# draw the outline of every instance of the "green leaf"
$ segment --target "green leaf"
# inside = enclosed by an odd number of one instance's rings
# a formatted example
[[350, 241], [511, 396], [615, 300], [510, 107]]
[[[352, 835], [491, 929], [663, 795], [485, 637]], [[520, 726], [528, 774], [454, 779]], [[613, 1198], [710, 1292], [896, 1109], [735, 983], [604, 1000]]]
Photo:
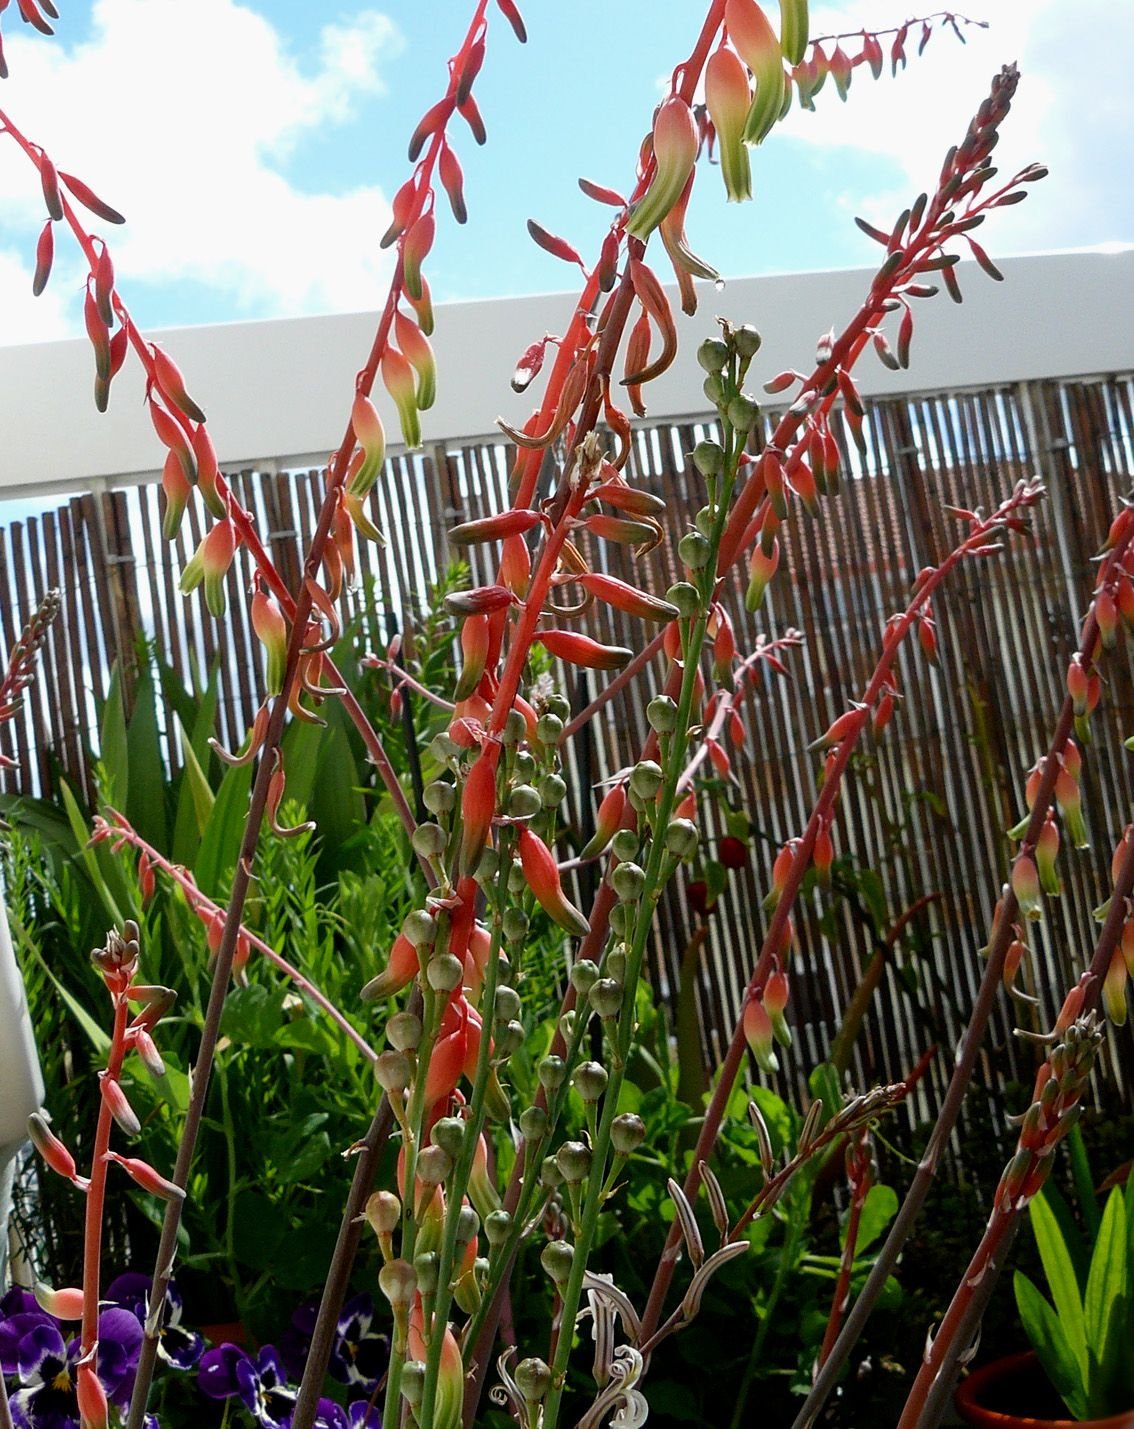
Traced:
[[110, 1046], [110, 1037], [56, 975], [42, 954], [35, 940], [27, 937], [22, 930], [16, 929], [21, 944], [27, 955], [35, 960], [55, 987], [61, 998], [90, 1041], [100, 1060], [107, 1056]]
[[214, 807], [215, 797], [193, 747], [179, 719], [174, 715], [181, 738], [184, 760], [176, 813], [171, 857], [175, 863], [189, 864], [198, 847]]
[[142, 666], [136, 686], [134, 709], [126, 734], [126, 755], [129, 773], [128, 794], [121, 807], [138, 833], [159, 851], [168, 848], [168, 837], [165, 798], [167, 775], [161, 747], [161, 735], [158, 723], [155, 688], [151, 672], [147, 664]]
[[[78, 803], [66, 780], [60, 780], [60, 793], [72, 832], [79, 847], [81, 859], [89, 877], [103, 903], [106, 912], [115, 927], [121, 927], [124, 917], [117, 900], [110, 890], [98, 855], [101, 851], [89, 847], [90, 832]], [[123, 896], [122, 906], [126, 906], [126, 900]]]
[[1127, 1288], [1127, 1231], [1123, 1193], [1116, 1187], [1108, 1198], [1092, 1257], [1084, 1301], [1087, 1343], [1101, 1361], [1107, 1341], [1107, 1333], [1115, 1306], [1124, 1298]]
[[[898, 1197], [894, 1189], [888, 1185], [876, 1184], [869, 1188], [862, 1210], [856, 1246], [856, 1256], [862, 1253], [875, 1241], [897, 1213]], [[844, 1223], [840, 1236], [840, 1243], [845, 1245], [846, 1227]]]
[[129, 793], [129, 772], [126, 724], [120, 670], [117, 660], [112, 666], [106, 699], [103, 707], [100, 728], [100, 758], [105, 771], [102, 793], [107, 802], [122, 810], [126, 810]]
[[222, 781], [193, 866], [194, 876], [199, 887], [209, 898], [221, 895], [227, 887], [230, 875], [237, 861], [247, 815], [252, 771], [250, 766], [236, 766], [228, 769]]
[[1086, 1383], [1088, 1368], [1087, 1349], [1088, 1335], [1078, 1281], [1073, 1260], [1056, 1215], [1044, 1194], [1033, 1198], [1029, 1205], [1029, 1216], [1050, 1293], [1069, 1348], [1076, 1361], [1082, 1381]]
[[813, 1069], [808, 1078], [808, 1086], [813, 1098], [821, 1099], [823, 1103], [823, 1114], [818, 1128], [825, 1126], [831, 1116], [843, 1106], [842, 1079], [836, 1067], [830, 1062], [821, 1062]]
[[1060, 1318], [1028, 1278], [1021, 1272], [1015, 1272], [1014, 1287], [1018, 1311], [1026, 1333], [1045, 1372], [1075, 1418], [1080, 1419], [1086, 1417], [1087, 1399], [1083, 1370], [1069, 1344]]

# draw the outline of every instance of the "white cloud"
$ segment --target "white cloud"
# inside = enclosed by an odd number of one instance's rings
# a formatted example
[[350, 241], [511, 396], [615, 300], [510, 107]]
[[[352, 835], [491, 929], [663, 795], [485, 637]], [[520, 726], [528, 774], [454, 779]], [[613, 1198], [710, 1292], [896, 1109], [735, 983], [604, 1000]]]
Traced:
[[24, 253], [4, 247], [0, 255], [0, 341], [13, 344], [55, 340], [72, 335], [71, 296], [80, 287], [81, 275], [78, 268], [56, 272], [54, 282], [38, 299], [33, 297], [31, 289], [31, 266]]
[[[316, 63], [305, 70], [289, 53], [284, 38], [263, 14], [234, 0], [95, 0], [90, 41], [68, 47], [7, 32], [11, 74], [3, 102], [27, 134], [128, 216], [128, 226], [111, 234], [117, 274], [129, 302], [130, 284], [188, 281], [220, 290], [236, 313], [284, 315], [363, 308], [378, 303], [390, 268], [376, 241], [389, 222], [388, 200], [378, 187], [363, 184], [337, 194], [291, 181], [281, 166], [300, 140], [350, 120], [360, 100], [382, 91], [381, 65], [401, 49], [393, 22], [372, 9], [322, 29]], [[8, 142], [0, 156], [0, 205], [7, 234], [23, 230], [24, 250], [30, 254], [43, 213], [38, 188], [27, 164]], [[0, 264], [0, 311], [7, 312], [11, 262]], [[21, 340], [23, 325], [0, 324], [0, 341]], [[49, 323], [58, 326], [59, 305], [50, 312]]]

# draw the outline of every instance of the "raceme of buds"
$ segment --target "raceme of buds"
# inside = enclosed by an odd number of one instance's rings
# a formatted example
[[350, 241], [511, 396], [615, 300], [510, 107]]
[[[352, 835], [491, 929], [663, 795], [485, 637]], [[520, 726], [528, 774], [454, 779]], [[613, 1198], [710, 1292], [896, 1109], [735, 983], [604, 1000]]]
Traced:
[[768, 1074], [778, 1071], [778, 1062], [773, 1047], [775, 1035], [772, 1021], [760, 996], [748, 996], [743, 1015], [743, 1030], [750, 1049], [759, 1067]]
[[785, 79], [781, 47], [762, 7], [754, 0], [727, 0], [724, 17], [729, 38], [757, 81], [755, 97], [747, 117], [744, 136], [747, 143], [756, 144], [761, 142], [778, 119], [783, 108], [785, 95]]
[[421, 432], [417, 406], [414, 369], [404, 355], [389, 345], [381, 359], [381, 372], [383, 383], [397, 408], [405, 447], [412, 449], [421, 446]]
[[695, 163], [698, 146], [697, 125], [689, 105], [677, 95], [670, 95], [658, 108], [653, 125], [653, 151], [656, 168], [648, 190], [635, 207], [625, 230], [629, 235], [644, 240], [660, 224], [680, 197]]
[[719, 162], [729, 201], [745, 201], [752, 197], [750, 161], [744, 133], [752, 96], [746, 66], [732, 49], [725, 47], [714, 51], [707, 64], [705, 74], [705, 94], [708, 110], [717, 134]]
[[576, 936], [585, 936], [589, 929], [589, 923], [583, 915], [566, 897], [562, 889], [559, 871], [553, 854], [540, 838], [525, 826], [520, 829], [518, 847], [524, 878], [540, 905], [558, 925]]

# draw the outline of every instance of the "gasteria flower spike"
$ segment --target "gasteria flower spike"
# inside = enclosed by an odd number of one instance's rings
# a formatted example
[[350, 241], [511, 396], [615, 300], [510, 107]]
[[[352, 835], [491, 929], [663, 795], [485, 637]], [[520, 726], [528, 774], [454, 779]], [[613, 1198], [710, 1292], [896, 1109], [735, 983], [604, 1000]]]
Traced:
[[362, 452], [361, 464], [350, 475], [348, 489], [351, 494], [357, 497], [365, 496], [379, 473], [385, 459], [385, 432], [377, 411], [369, 397], [361, 391], [356, 391], [352, 406], [351, 425]]
[[588, 920], [566, 897], [562, 889], [559, 871], [553, 854], [541, 838], [524, 825], [519, 831], [519, 851], [522, 869], [526, 882], [543, 909], [561, 927], [575, 936], [584, 936], [591, 930]]
[[645, 240], [667, 215], [680, 197], [695, 163], [699, 141], [696, 123], [689, 105], [679, 95], [670, 95], [658, 108], [653, 125], [653, 152], [656, 168], [654, 176], [645, 194], [635, 207], [626, 228], [628, 235]]
[[717, 134], [719, 161], [729, 201], [745, 201], [752, 197], [750, 160], [744, 134], [752, 99], [747, 68], [734, 51], [723, 46], [712, 54], [708, 62], [705, 74], [705, 93], [707, 106]]
[[382, 358], [381, 369], [383, 383], [397, 407], [405, 446], [411, 449], [421, 446], [421, 435], [415, 388], [414, 370], [403, 354], [388, 346]]
[[754, 0], [727, 0], [725, 18], [729, 38], [753, 74], [756, 84], [756, 94], [745, 123], [745, 142], [757, 145], [763, 140], [780, 116], [785, 100], [785, 78], [782, 49], [762, 7]]

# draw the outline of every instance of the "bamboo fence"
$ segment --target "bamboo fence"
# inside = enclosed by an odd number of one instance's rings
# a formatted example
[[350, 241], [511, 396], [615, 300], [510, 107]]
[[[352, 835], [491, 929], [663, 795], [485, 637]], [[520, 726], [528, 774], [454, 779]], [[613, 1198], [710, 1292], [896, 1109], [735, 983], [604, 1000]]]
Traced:
[[[797, 1075], [822, 1057], [873, 957], [886, 963], [869, 1021], [854, 1050], [853, 1069], [861, 1085], [902, 1077], [931, 1043], [940, 1048], [912, 1115], [935, 1101], [981, 971], [980, 952], [1011, 852], [1003, 831], [1020, 817], [1023, 775], [1047, 746], [1076, 632], [1093, 585], [1093, 559], [1134, 476], [1134, 381], [1125, 375], [888, 400], [868, 406], [865, 456], [844, 449], [844, 478], [815, 521], [797, 511], [782, 534], [782, 569], [758, 618], [744, 612], [742, 571], [727, 592], [741, 647], [794, 626], [806, 639], [790, 656], [791, 680], [765, 681], [743, 712], [749, 739], [720, 798], [750, 812], [755, 824], [750, 866], [736, 872], [705, 926], [689, 905], [682, 876], [658, 914], [653, 971], [660, 996], [673, 1001], [685, 969], [694, 979], [704, 1053], [715, 1060], [735, 1019], [761, 925], [760, 902], [778, 846], [804, 828], [820, 762], [806, 747], [858, 695], [874, 663], [885, 617], [902, 607], [917, 571], [944, 558], [960, 530], [943, 505], [992, 507], [1022, 475], [1040, 474], [1048, 490], [1029, 536], [1015, 537], [1002, 556], [963, 567], [937, 605], [941, 663], [933, 669], [914, 651], [900, 656], [903, 700], [883, 742], [857, 754], [840, 805], [835, 849], [859, 870], [839, 898], [810, 894], [801, 910], [793, 1015], [798, 1040], [785, 1074]], [[90, 760], [112, 661], [128, 665], [143, 634], [186, 683], [222, 650], [218, 736], [235, 748], [260, 701], [261, 659], [233, 571], [224, 630], [178, 588], [179, 573], [202, 533], [194, 515], [172, 545], [161, 542], [158, 490], [146, 486], [76, 497], [57, 510], [0, 529], [0, 632], [9, 648], [43, 590], [59, 585], [64, 602], [24, 709], [3, 735], [20, 766], [13, 787], [28, 794], [48, 789], [62, 770], [91, 796]], [[370, 499], [389, 546], [363, 548], [359, 576], [373, 581], [374, 607], [345, 600], [378, 650], [451, 559], [446, 528], [505, 506], [510, 448], [490, 442], [392, 459]], [[1121, 650], [1106, 663], [1106, 688], [1083, 773], [1092, 849], [1062, 857], [1065, 889], [1031, 939], [1042, 968], [1035, 1026], [1050, 1025], [1053, 995], [1085, 962], [1114, 842], [1134, 813], [1134, 785], [1121, 740], [1134, 730], [1134, 692], [1127, 653]], [[315, 520], [323, 479], [319, 472], [241, 473], [231, 478], [282, 571], [294, 585]], [[611, 704], [575, 744], [569, 775], [571, 817], [584, 833], [595, 785], [633, 759], [646, 729], [644, 707], [662, 671]], [[637, 429], [630, 478], [665, 498], [681, 530], [702, 502], [683, 456], [712, 427], [695, 422]], [[1030, 1079], [1031, 1049], [1012, 1035], [1013, 1010], [1005, 998], [984, 1054], [987, 1085]], [[679, 575], [671, 545], [635, 564], [622, 548], [595, 545], [588, 554], [614, 573], [661, 592]], [[641, 626], [601, 606], [588, 614], [590, 633], [616, 644], [641, 645]], [[1113, 1095], [1131, 1084], [1132, 1043], [1126, 1030], [1114, 1040], [1104, 1081]], [[577, 709], [594, 697], [603, 676], [562, 672]], [[928, 894], [901, 938], [887, 946], [887, 925]], [[880, 927], [868, 915], [874, 874], [888, 910]], [[487, 553], [473, 552], [474, 579], [492, 579]], [[705, 836], [711, 847], [721, 828], [710, 803]]]

